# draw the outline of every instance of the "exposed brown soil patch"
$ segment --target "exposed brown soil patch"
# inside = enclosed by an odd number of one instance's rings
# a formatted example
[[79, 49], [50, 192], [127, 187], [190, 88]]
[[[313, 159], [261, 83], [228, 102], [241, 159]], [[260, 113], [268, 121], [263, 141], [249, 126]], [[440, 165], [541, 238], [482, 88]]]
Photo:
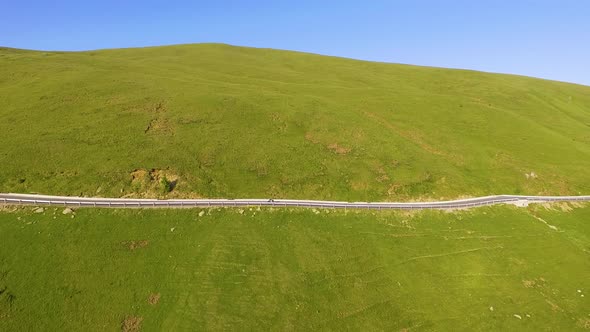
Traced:
[[130, 175], [132, 176], [132, 181], [138, 181], [143, 180], [147, 178], [149, 179], [149, 173], [147, 170], [143, 169], [137, 169], [133, 171], [132, 171]]
[[527, 288], [533, 288], [536, 284], [537, 283], [533, 280], [523, 280], [523, 285]]
[[170, 185], [169, 190], [165, 190], [167, 194], [173, 191], [176, 187], [178, 183], [179, 177], [170, 170], [152, 169], [135, 169], [130, 174], [132, 191], [140, 195], [138, 196], [153, 197], [162, 194], [162, 180], [165, 179]]
[[558, 305], [554, 303], [549, 300], [545, 299], [546, 303], [548, 303], [552, 310], [552, 311], [556, 312], [559, 311], [563, 311]]
[[376, 179], [377, 181], [381, 183], [384, 182], [391, 180], [390, 179], [385, 170], [383, 167], [384, 166], [379, 166], [376, 171], [378, 175]]
[[145, 129], [144, 128], [144, 133], [148, 134], [172, 134], [174, 129], [172, 125], [165, 116], [167, 109], [163, 103], [157, 103], [151, 110], [152, 113], [155, 113], [155, 115], [150, 121]]
[[121, 327], [122, 331], [125, 332], [135, 332], [140, 331], [143, 319], [142, 317], [132, 316], [127, 316], [123, 321]]
[[171, 134], [173, 130], [171, 123], [165, 118], [162, 117], [151, 119], [147, 126], [144, 130], [144, 133], [165, 134]]
[[320, 142], [311, 132], [307, 132], [305, 135], [305, 139], [310, 142], [312, 143], [317, 144]]
[[148, 298], [148, 302], [150, 305], [154, 305], [158, 304], [160, 299], [161, 295], [160, 293], [151, 293]]
[[126, 241], [122, 242], [122, 245], [126, 247], [130, 250], [132, 251], [137, 249], [147, 247], [149, 243], [149, 241], [147, 240], [141, 240], [137, 241]]
[[345, 155], [348, 154], [351, 150], [350, 148], [344, 147], [336, 143], [332, 143], [327, 146], [328, 148], [329, 149], [334, 152], [341, 155]]
[[350, 184], [351, 189], [357, 191], [361, 191], [366, 190], [370, 187], [369, 186], [366, 182], [360, 181], [352, 181]]
[[19, 207], [11, 205], [6, 205], [0, 204], [0, 211], [3, 212], [17, 212], [19, 211]]
[[533, 209], [536, 207], [541, 207], [547, 210], [553, 211], [568, 212], [572, 211], [577, 208], [582, 208], [588, 205], [588, 203], [586, 202], [548, 202], [544, 203], [536, 203]]
[[[347, 147], [337, 144], [339, 143], [331, 143], [326, 146], [326, 147], [333, 152], [341, 155], [345, 155], [349, 153], [352, 149]], [[309, 132], [308, 131], [305, 135], [305, 139], [310, 142], [314, 144], [321, 144], [320, 139], [317, 138], [313, 133]]]
[[589, 330], [590, 330], [590, 318], [582, 318], [578, 320], [578, 325], [583, 328]]
[[399, 191], [399, 190], [403, 188], [402, 184], [394, 183], [390, 185], [387, 191], [388, 195], [389, 196], [396, 195]]

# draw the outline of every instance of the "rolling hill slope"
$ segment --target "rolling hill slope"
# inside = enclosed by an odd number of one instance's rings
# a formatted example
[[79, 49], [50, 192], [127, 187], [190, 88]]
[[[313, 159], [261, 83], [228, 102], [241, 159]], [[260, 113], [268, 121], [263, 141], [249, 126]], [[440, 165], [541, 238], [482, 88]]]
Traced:
[[[590, 87], [508, 75], [368, 62], [293, 52], [210, 44], [76, 52], [46, 52], [0, 49], [0, 142], [0, 192], [35, 192], [73, 195], [203, 197], [277, 197], [352, 200], [398, 200], [448, 198], [489, 194], [577, 194], [590, 192], [590, 104]], [[159, 184], [165, 176], [172, 183], [173, 191], [166, 194]]]

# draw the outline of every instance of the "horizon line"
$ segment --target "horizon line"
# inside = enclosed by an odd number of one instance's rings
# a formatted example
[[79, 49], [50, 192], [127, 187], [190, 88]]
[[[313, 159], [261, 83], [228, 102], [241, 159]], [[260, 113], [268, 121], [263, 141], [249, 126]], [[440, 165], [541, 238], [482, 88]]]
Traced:
[[400, 62], [374, 60], [338, 55], [321, 53], [292, 49], [287, 49], [267, 47], [240, 45], [221, 42], [190, 42], [188, 43], [178, 43], [155, 45], [146, 45], [90, 49], [68, 50], [44, 49], [31, 49], [0, 45], [0, 50], [4, 49], [20, 51], [35, 52], [64, 53], [82, 53], [106, 51], [125, 50], [159, 48], [179, 46], [211, 45], [226, 46], [240, 48], [246, 48], [264, 50], [269, 50], [283, 52], [288, 52], [350, 60], [362, 62], [381, 64], [398, 65], [447, 70], [465, 71], [497, 75], [505, 75], [525, 78], [542, 80], [552, 82], [575, 85], [585, 87], [590, 87], [590, 84], [578, 82], [560, 80], [558, 79], [507, 72], [493, 71], [463, 67], [448, 67]]

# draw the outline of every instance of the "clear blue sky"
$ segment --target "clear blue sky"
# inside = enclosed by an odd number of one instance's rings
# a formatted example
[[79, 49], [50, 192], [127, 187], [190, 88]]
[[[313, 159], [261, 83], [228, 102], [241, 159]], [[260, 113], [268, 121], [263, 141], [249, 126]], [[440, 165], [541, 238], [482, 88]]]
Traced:
[[379, 61], [471, 69], [528, 75], [590, 85], [590, 0], [478, 0], [334, 1], [330, 0], [264, 1], [137, 1], [133, 0], [59, 1], [4, 0], [1, 7], [0, 45], [19, 48], [51, 50], [81, 50], [185, 43], [218, 42], [239, 45], [285, 49]]

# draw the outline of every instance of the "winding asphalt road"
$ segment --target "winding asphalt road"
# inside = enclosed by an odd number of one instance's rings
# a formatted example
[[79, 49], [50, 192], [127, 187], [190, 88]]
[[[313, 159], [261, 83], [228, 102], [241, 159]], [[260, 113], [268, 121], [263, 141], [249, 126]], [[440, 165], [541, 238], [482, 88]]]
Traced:
[[571, 202], [590, 201], [590, 196], [532, 196], [510, 195], [498, 195], [447, 201], [417, 202], [351, 202], [306, 200], [270, 199], [173, 199], [167, 200], [145, 199], [106, 198], [37, 195], [29, 194], [0, 193], [0, 205], [29, 205], [40, 206], [44, 205], [57, 206], [81, 207], [120, 208], [159, 208], [202, 207], [247, 207], [251, 206], [270, 207], [334, 208], [351, 209], [403, 209], [407, 210], [418, 209], [460, 209], [499, 204], [512, 204], [520, 206], [525, 206], [531, 203], [560, 202]]

